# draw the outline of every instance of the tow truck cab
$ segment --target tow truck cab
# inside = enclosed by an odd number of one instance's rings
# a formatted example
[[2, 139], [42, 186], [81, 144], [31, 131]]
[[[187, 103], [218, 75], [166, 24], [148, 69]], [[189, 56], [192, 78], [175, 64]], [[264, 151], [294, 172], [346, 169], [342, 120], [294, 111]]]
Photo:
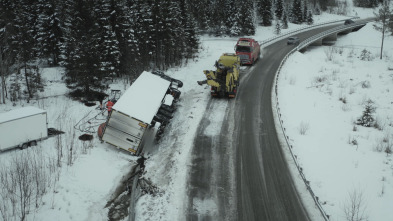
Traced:
[[243, 65], [248, 64], [253, 65], [255, 61], [259, 59], [260, 55], [260, 46], [258, 42], [251, 38], [239, 38], [235, 46], [235, 50], [236, 54], [240, 57], [241, 63]]

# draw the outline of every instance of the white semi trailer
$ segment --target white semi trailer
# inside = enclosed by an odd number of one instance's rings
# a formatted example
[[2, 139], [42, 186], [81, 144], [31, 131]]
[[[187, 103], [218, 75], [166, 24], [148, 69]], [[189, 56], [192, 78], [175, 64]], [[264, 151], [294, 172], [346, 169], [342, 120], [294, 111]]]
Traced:
[[0, 152], [9, 149], [18, 147], [23, 149], [29, 146], [34, 146], [39, 141], [48, 137], [47, 120], [47, 111], [34, 107], [29, 106], [9, 111], [4, 113], [0, 113]]
[[170, 78], [164, 75], [159, 76], [159, 75], [148, 72], [143, 72], [129, 88], [125, 92], [115, 104], [106, 122], [102, 124], [98, 130], [98, 134], [102, 141], [132, 153], [138, 156], [141, 151], [146, 133], [157, 121], [162, 125], [167, 123], [168, 119], [168, 114], [164, 109], [169, 101], [169, 106], [171, 105], [174, 97], [173, 92], [178, 91], [170, 86], [174, 85], [182, 82], [172, 79], [175, 83], [171, 82]]

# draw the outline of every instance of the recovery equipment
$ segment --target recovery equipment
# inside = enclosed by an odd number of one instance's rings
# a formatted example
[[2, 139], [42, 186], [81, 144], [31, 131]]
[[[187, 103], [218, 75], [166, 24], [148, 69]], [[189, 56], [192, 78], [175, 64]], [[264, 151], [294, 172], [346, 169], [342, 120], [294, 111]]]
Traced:
[[215, 71], [209, 70], [205, 70], [203, 71], [207, 79], [202, 81], [196, 81], [200, 85], [207, 84], [211, 86], [211, 96], [216, 97], [224, 97], [235, 98], [239, 84], [240, 60], [239, 56], [233, 53], [224, 53], [215, 64], [216, 69]]

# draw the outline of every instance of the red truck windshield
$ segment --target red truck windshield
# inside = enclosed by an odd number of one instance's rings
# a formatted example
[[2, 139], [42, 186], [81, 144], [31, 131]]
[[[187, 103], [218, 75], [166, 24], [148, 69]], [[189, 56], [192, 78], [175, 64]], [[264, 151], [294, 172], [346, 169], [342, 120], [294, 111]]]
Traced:
[[246, 53], [251, 52], [251, 47], [245, 46], [237, 46], [236, 51], [237, 52], [248, 52]]

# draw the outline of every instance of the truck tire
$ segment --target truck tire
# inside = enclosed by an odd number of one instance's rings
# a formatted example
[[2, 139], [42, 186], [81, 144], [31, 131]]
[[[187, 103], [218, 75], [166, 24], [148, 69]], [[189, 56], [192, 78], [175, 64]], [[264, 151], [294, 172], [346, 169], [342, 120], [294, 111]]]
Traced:
[[21, 145], [20, 148], [21, 150], [29, 148], [28, 147], [28, 143], [25, 143]]

